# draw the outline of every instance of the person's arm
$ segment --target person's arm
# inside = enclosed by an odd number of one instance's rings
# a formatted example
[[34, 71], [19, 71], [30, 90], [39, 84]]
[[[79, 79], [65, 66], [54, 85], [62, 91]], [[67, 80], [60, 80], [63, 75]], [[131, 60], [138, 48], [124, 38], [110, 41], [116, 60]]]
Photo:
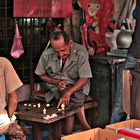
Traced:
[[75, 93], [75, 92], [79, 90], [88, 82], [88, 78], [80, 78], [76, 83], [76, 84], [66, 91], [60, 100], [59, 100], [57, 108], [59, 108], [59, 106], [63, 103], [67, 105], [68, 104], [70, 100], [70, 96]]
[[16, 92], [17, 91], [14, 91], [8, 94], [9, 95], [8, 102], [8, 115], [10, 119], [13, 115], [17, 107], [18, 99]]
[[58, 85], [60, 81], [60, 80], [53, 78], [50, 77], [45, 74], [39, 76], [41, 80], [49, 84], [52, 84], [58, 86]]
[[67, 91], [66, 92], [70, 94], [68, 95], [70, 95], [81, 89], [87, 82], [88, 80], [88, 78], [81, 78], [76, 82], [77, 83], [73, 86]]
[[45, 74], [43, 75], [41, 75], [40, 78], [41, 80], [49, 84], [57, 85], [56, 86], [60, 89], [58, 90], [62, 91], [66, 89], [66, 85], [65, 81], [61, 80], [60, 80], [53, 78], [50, 77]]

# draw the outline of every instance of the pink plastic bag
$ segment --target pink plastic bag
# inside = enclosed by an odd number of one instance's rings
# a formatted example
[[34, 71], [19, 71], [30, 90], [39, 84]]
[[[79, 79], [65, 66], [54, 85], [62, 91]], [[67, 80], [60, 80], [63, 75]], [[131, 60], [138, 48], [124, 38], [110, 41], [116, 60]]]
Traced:
[[10, 54], [11, 54], [12, 57], [16, 59], [20, 57], [24, 52], [24, 51], [21, 39], [23, 37], [21, 36], [20, 35], [18, 27], [18, 24], [16, 23], [15, 33], [13, 42]]

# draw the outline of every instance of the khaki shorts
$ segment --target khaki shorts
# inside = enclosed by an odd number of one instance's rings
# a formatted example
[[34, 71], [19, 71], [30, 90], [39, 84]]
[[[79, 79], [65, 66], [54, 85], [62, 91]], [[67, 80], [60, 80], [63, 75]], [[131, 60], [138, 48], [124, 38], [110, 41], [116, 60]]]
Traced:
[[70, 98], [70, 102], [68, 106], [68, 107], [73, 108], [77, 108], [83, 106], [86, 98], [86, 95], [84, 93], [80, 92], [75, 92], [77, 93], [72, 94]]
[[[70, 101], [68, 105], [66, 106], [69, 108], [78, 108], [83, 106], [86, 99], [86, 95], [84, 94], [82, 90], [80, 90], [76, 92], [70, 96]], [[65, 91], [59, 94], [61, 94], [61, 98], [65, 92]]]

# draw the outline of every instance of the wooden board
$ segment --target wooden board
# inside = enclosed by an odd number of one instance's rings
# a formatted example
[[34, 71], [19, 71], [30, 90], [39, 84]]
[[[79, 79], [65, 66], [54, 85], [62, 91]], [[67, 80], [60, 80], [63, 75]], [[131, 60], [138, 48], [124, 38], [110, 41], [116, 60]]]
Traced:
[[[23, 102], [19, 104], [18, 105], [18, 109], [15, 114], [16, 114], [17, 117], [22, 120], [26, 120], [36, 122], [49, 124], [62, 119], [72, 115], [76, 113], [78, 110], [78, 108], [67, 108], [66, 106], [65, 110], [58, 111], [57, 107], [56, 109], [56, 104], [54, 103], [55, 104], [50, 104], [50, 107], [46, 107], [46, 103], [40, 103], [41, 105], [39, 109], [37, 106], [38, 102], [31, 102], [27, 101], [29, 102]], [[43, 118], [47, 115], [53, 115], [51, 114], [56, 113], [57, 115], [57, 117], [47, 120], [46, 120]], [[43, 114], [43, 109], [45, 108], [46, 110], [46, 114]], [[24, 105], [27, 104], [27, 106]], [[33, 106], [36, 105], [36, 107]], [[30, 104], [31, 106], [28, 105]]]

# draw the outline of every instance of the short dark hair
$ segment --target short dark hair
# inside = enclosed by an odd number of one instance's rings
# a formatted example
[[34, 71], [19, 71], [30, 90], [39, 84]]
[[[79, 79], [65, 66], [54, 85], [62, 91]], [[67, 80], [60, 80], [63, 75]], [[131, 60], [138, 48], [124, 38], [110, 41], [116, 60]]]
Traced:
[[64, 41], [66, 45], [68, 45], [70, 40], [70, 38], [66, 32], [64, 31], [54, 31], [52, 32], [51, 32], [49, 37], [50, 41], [53, 40], [58, 40], [62, 35], [64, 37]]

